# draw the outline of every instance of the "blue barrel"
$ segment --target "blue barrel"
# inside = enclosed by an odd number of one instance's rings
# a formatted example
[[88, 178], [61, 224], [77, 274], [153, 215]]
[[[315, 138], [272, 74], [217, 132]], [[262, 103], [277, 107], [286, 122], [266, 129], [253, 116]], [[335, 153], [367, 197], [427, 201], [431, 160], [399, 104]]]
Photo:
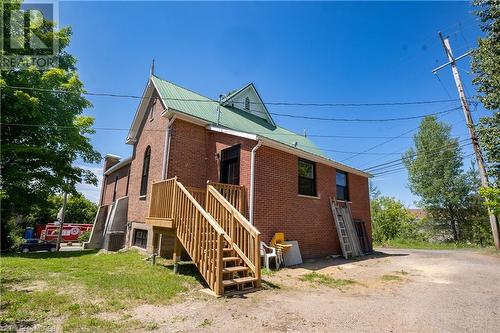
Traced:
[[25, 229], [24, 234], [24, 239], [31, 239], [35, 238], [35, 233], [33, 228], [29, 227]]

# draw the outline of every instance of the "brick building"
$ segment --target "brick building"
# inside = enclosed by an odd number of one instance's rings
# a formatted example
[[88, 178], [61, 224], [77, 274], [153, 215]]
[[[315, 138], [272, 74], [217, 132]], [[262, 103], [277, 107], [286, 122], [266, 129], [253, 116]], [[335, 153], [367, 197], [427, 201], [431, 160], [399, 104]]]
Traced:
[[364, 221], [369, 235], [371, 231], [368, 182], [369, 174], [331, 160], [306, 137], [287, 130], [276, 125], [252, 83], [228, 95], [220, 103], [152, 75], [139, 105], [127, 138], [127, 143], [133, 146], [133, 153], [131, 157], [123, 159], [113, 155], [106, 155], [100, 206], [110, 205], [121, 198], [127, 197], [123, 243], [127, 246], [136, 246], [150, 252], [159, 249], [161, 254], [167, 256], [171, 255], [176, 238], [174, 229], [160, 228], [146, 222], [151, 198], [152, 183], [175, 177], [186, 187], [205, 188], [208, 181], [240, 185], [245, 189], [245, 200], [242, 212], [251, 224], [260, 231], [262, 241], [268, 243], [276, 232], [284, 232], [286, 239], [298, 241], [303, 258], [310, 258], [342, 253], [329, 201], [330, 197], [350, 201], [353, 218]]

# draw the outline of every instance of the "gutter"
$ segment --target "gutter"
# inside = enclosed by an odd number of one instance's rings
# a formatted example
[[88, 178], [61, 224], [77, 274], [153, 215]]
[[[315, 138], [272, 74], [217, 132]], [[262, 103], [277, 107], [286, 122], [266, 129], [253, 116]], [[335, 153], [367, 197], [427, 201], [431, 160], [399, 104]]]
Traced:
[[164, 147], [163, 162], [162, 176], [162, 180], [165, 180], [167, 176], [168, 168], [168, 163], [170, 150], [171, 132], [170, 128], [173, 123], [176, 119], [176, 118], [175, 114], [169, 121], [166, 128], [165, 135]]
[[104, 172], [105, 177], [106, 176], [114, 172], [131, 163], [132, 161], [132, 156], [130, 156], [120, 161], [114, 165]]
[[263, 142], [259, 139], [257, 144], [251, 151], [251, 161], [250, 180], [250, 184], [249, 213], [249, 220], [250, 224], [254, 225], [254, 203], [255, 181], [255, 160], [256, 152]]

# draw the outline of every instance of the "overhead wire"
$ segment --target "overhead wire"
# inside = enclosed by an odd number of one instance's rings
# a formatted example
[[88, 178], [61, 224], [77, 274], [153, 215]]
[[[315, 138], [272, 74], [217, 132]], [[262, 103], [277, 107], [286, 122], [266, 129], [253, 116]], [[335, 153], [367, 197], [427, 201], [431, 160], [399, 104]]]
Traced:
[[[404, 164], [404, 158], [403, 157], [387, 162], [368, 168], [362, 170], [372, 173], [370, 172], [377, 172], [382, 171], [386, 169], [396, 167]], [[440, 147], [433, 148], [425, 153], [433, 153], [433, 152], [437, 153], [443, 151], [449, 150], [455, 148], [455, 143], [450, 143]], [[457, 145], [457, 148], [461, 148], [473, 144], [470, 142], [466, 142], [466, 143]], [[457, 140], [456, 143], [459, 143], [468, 140], [468, 139]], [[410, 158], [416, 158], [419, 156], [415, 154]]]
[[[336, 107], [387, 106], [418, 105], [432, 104], [459, 101], [459, 99], [439, 100], [402, 101], [390, 102], [357, 103], [347, 103], [343, 102], [339, 103], [318, 103], [296, 102], [250, 102], [250, 104], [259, 105], [270, 105], [293, 106], [314, 106], [319, 107], [323, 106]], [[100, 93], [84, 91], [77, 92], [65, 90], [28, 87], [4, 85], [2, 88], [6, 88], [24, 90], [41, 91], [45, 92], [71, 94], [106, 97], [127, 98], [153, 100], [165, 100], [190, 102], [213, 103], [219, 103], [218, 101], [207, 98], [205, 99], [189, 99], [181, 98], [159, 97], [150, 97], [134, 95], [110, 93]], [[234, 101], [234, 103], [246, 103], [242, 101]]]

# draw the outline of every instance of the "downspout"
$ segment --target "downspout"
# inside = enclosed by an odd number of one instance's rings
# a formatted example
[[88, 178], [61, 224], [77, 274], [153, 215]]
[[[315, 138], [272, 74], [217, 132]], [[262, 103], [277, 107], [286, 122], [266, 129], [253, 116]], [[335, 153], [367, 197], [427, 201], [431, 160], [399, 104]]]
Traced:
[[261, 145], [262, 145], [262, 140], [261, 142], [260, 138], [257, 144], [251, 151], [251, 161], [250, 180], [250, 184], [249, 213], [249, 221], [253, 226], [254, 224], [254, 203], [255, 181], [255, 160], [256, 152]]
[[165, 180], [167, 176], [168, 168], [168, 163], [170, 150], [170, 146], [171, 132], [170, 128], [176, 118], [175, 114], [169, 121], [166, 128], [165, 135], [165, 141], [163, 159], [162, 180]]

